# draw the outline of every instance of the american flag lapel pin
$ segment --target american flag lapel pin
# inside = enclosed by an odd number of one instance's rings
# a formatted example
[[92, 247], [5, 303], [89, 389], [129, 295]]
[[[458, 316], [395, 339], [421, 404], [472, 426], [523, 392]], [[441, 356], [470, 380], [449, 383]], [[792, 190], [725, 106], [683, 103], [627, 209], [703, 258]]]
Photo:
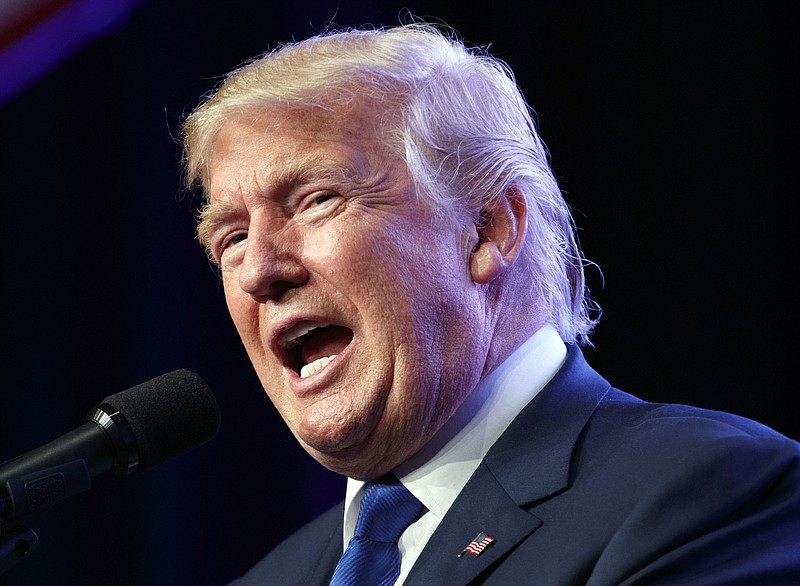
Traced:
[[480, 555], [489, 546], [495, 542], [495, 539], [491, 537], [482, 531], [470, 542], [462, 552], [458, 554], [459, 559], [467, 553], [469, 553], [476, 557]]

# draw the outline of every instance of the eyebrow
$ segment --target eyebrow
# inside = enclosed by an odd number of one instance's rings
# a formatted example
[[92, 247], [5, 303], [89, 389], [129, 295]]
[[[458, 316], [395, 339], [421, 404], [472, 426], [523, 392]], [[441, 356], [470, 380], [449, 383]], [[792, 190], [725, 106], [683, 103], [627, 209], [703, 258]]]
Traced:
[[207, 203], [200, 208], [196, 232], [198, 240], [210, 255], [210, 241], [211, 235], [218, 226], [237, 213], [235, 207], [231, 202], [223, 201], [224, 202]]

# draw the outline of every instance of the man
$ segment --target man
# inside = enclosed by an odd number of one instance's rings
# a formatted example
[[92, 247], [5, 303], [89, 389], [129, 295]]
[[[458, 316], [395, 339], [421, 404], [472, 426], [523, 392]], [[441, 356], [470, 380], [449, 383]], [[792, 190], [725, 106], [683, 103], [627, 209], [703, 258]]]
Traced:
[[[389, 29], [332, 33], [285, 46], [235, 71], [184, 123], [188, 184], [202, 184], [207, 197], [198, 228], [199, 238], [221, 271], [228, 308], [263, 386], [300, 444], [325, 467], [349, 477], [345, 502], [288, 539], [237, 583], [247, 584], [413, 584], [800, 584], [800, 450], [797, 443], [747, 419], [685, 407], [648, 404], [613, 388], [586, 364], [580, 351], [597, 321], [584, 287], [583, 259], [574, 239], [572, 222], [521, 94], [503, 64], [424, 24]], [[372, 563], [359, 556], [379, 539], [361, 536], [373, 508], [381, 509], [377, 527], [392, 525], [391, 515], [408, 504], [410, 513], [393, 536], [380, 542], [391, 569], [380, 579], [350, 577]], [[400, 487], [403, 496], [378, 507], [366, 503], [386, 487]]]

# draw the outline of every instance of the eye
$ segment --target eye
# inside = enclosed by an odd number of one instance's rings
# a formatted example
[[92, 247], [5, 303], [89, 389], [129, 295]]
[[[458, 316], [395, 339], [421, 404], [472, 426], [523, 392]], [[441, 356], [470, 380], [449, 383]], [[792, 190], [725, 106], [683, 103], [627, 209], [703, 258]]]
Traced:
[[335, 191], [321, 190], [306, 195], [300, 202], [296, 211], [304, 216], [309, 220], [321, 220], [328, 217], [338, 206], [343, 199], [340, 194]]
[[337, 196], [332, 192], [326, 192], [317, 195], [313, 198], [313, 202], [312, 206], [317, 206], [321, 205]]
[[226, 238], [221, 244], [220, 249], [222, 251], [231, 246], [239, 243], [247, 239], [247, 232], [237, 232]]
[[232, 233], [221, 240], [217, 249], [216, 248], [218, 262], [222, 265], [230, 265], [232, 257], [237, 256], [237, 252], [242, 248], [241, 244], [247, 241], [247, 232], [242, 231]]

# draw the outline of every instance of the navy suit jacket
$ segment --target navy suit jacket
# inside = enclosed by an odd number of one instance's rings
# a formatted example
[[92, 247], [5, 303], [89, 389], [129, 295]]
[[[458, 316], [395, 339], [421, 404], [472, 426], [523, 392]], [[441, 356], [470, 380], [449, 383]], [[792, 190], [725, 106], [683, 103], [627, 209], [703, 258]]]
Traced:
[[[405, 583], [409, 585], [592, 585], [669, 584], [713, 586], [800, 585], [800, 444], [762, 425], [733, 415], [684, 406], [647, 403], [616, 389], [587, 365], [579, 349], [571, 346], [564, 366], [550, 383], [524, 409], [488, 453], [423, 550]], [[238, 585], [326, 585], [342, 552], [342, 508], [340, 504], [287, 539], [234, 584]], [[482, 530], [496, 541], [478, 556], [457, 554]]]

